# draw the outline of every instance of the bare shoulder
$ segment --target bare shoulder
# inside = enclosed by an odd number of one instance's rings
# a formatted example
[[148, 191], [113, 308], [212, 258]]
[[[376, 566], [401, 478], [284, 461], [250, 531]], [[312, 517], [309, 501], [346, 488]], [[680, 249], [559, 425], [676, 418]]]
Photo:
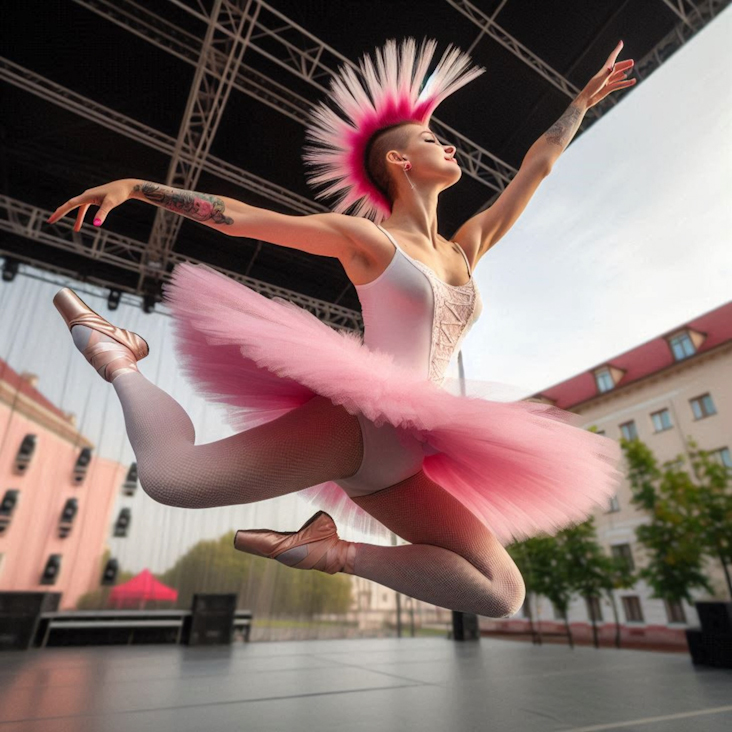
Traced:
[[361, 217], [335, 213], [330, 213], [325, 216], [333, 217], [332, 224], [340, 229], [343, 234], [351, 240], [356, 250], [364, 249], [368, 251], [380, 245], [383, 235], [371, 220]]
[[361, 217], [338, 214], [332, 214], [343, 218], [336, 224], [349, 239], [352, 245], [346, 255], [340, 258], [341, 263], [348, 278], [355, 285], [365, 284], [375, 279], [388, 265], [393, 255], [393, 248], [384, 235], [371, 220]]

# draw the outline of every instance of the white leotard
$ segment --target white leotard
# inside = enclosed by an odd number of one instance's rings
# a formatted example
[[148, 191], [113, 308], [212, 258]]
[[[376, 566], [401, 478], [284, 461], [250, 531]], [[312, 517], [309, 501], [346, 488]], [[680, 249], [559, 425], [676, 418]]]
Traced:
[[463, 249], [459, 247], [465, 261], [469, 279], [465, 284], [458, 286], [449, 285], [439, 278], [431, 268], [406, 254], [399, 246], [391, 234], [379, 226], [395, 247], [394, 257], [379, 277], [369, 283], [355, 286], [361, 304], [364, 323], [364, 342], [368, 347], [394, 354], [395, 360], [423, 374], [431, 380], [441, 384], [453, 354], [457, 353], [464, 338], [482, 312], [482, 303]]
[[[412, 369], [439, 385], [443, 382], [448, 365], [467, 334], [482, 312], [482, 303], [465, 252], [461, 248], [470, 280], [459, 286], [450, 285], [439, 278], [431, 268], [406, 254], [389, 232], [378, 226], [395, 247], [394, 255], [388, 266], [374, 281], [355, 287], [361, 304], [364, 323], [364, 344], [371, 348], [394, 354], [395, 361]], [[378, 428], [359, 413], [364, 443], [364, 459], [357, 473], [347, 479], [336, 481], [349, 495], [370, 493], [395, 484], [419, 471], [428, 447], [414, 439], [404, 446], [397, 438], [397, 429], [388, 424]]]

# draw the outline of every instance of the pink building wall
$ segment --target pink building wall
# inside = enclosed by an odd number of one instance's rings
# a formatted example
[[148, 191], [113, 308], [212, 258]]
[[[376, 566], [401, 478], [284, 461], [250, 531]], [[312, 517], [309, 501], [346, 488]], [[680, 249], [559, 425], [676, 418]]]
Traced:
[[[35, 389], [36, 376], [28, 374], [19, 375], [0, 359], [0, 501], [8, 489], [19, 490], [17, 503], [6, 529], [0, 536], [0, 591], [45, 591], [62, 593], [60, 609], [73, 609], [81, 595], [99, 588], [103, 567], [101, 563], [112, 528], [112, 510], [129, 466], [96, 457], [94, 445], [76, 430], [73, 415], [64, 414]], [[36, 448], [28, 466], [22, 474], [15, 471], [16, 455], [26, 434], [36, 434]], [[59, 532], [61, 513], [69, 497], [77, 497], [78, 510], [66, 538], [61, 538]], [[92, 447], [92, 456], [82, 483], [76, 484], [71, 475], [82, 447]], [[53, 554], [61, 554], [61, 565], [54, 584], [41, 584], [41, 578], [48, 559]]]

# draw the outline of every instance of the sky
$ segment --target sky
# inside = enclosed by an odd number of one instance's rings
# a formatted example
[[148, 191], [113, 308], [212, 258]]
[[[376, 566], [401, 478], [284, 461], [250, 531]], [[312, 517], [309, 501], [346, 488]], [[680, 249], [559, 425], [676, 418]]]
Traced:
[[[515, 225], [480, 261], [474, 273], [483, 301], [483, 313], [462, 345], [465, 378], [507, 385], [517, 399], [557, 384], [727, 302], [732, 298], [732, 87], [729, 70], [732, 66], [732, 8], [727, 9], [565, 149]], [[150, 343], [151, 353], [140, 365], [141, 372], [185, 407], [195, 425], [197, 445], [230, 436], [222, 408], [199, 398], [179, 370], [172, 349], [171, 319], [160, 304], [155, 315], [145, 315], [140, 307], [123, 304], [113, 314], [106, 309], [106, 293], [21, 264], [34, 277], [18, 276], [13, 283], [0, 282], [0, 355], [18, 372], [29, 371], [39, 376], [38, 389], [64, 411], [76, 413], [78, 429], [96, 444], [99, 455], [128, 464], [135, 458], [125, 432], [123, 414], [113, 387], [97, 376], [77, 351], [51, 299], [61, 287], [70, 286], [95, 310], [116, 325], [139, 333]], [[317, 510], [293, 494], [249, 505], [198, 510], [172, 508], [154, 502], [139, 487], [135, 498], [119, 496], [111, 517], [112, 524], [121, 506], [132, 506], [132, 523], [128, 538], [112, 538], [110, 525], [108, 544], [124, 569], [163, 571], [190, 546], [203, 538], [216, 538], [230, 529], [259, 528], [294, 531]], [[618, 60], [635, 57], [633, 48], [626, 45]], [[341, 529], [342, 539], [363, 540], [361, 536]], [[447, 374], [458, 376], [455, 360]], [[59, 204], [69, 197], [60, 191]]]

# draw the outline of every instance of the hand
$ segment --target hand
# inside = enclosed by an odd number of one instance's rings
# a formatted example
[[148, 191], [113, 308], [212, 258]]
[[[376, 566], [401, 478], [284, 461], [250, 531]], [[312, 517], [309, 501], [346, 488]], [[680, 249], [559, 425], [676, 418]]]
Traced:
[[55, 210], [48, 219], [47, 223], [53, 223], [76, 208], [80, 207], [74, 227], [74, 231], [79, 231], [89, 206], [95, 205], [100, 207], [94, 220], [95, 225], [101, 226], [111, 210], [128, 200], [135, 184], [134, 179], [121, 179], [93, 188], [85, 190], [82, 194], [70, 199]]
[[579, 96], [585, 103], [588, 109], [595, 105], [613, 91], [634, 85], [638, 79], [631, 79], [627, 81], [623, 81], [634, 63], [632, 59], [626, 60], [615, 64], [616, 59], [622, 49], [623, 41], [621, 40], [610, 55], [602, 68], [588, 83]]

